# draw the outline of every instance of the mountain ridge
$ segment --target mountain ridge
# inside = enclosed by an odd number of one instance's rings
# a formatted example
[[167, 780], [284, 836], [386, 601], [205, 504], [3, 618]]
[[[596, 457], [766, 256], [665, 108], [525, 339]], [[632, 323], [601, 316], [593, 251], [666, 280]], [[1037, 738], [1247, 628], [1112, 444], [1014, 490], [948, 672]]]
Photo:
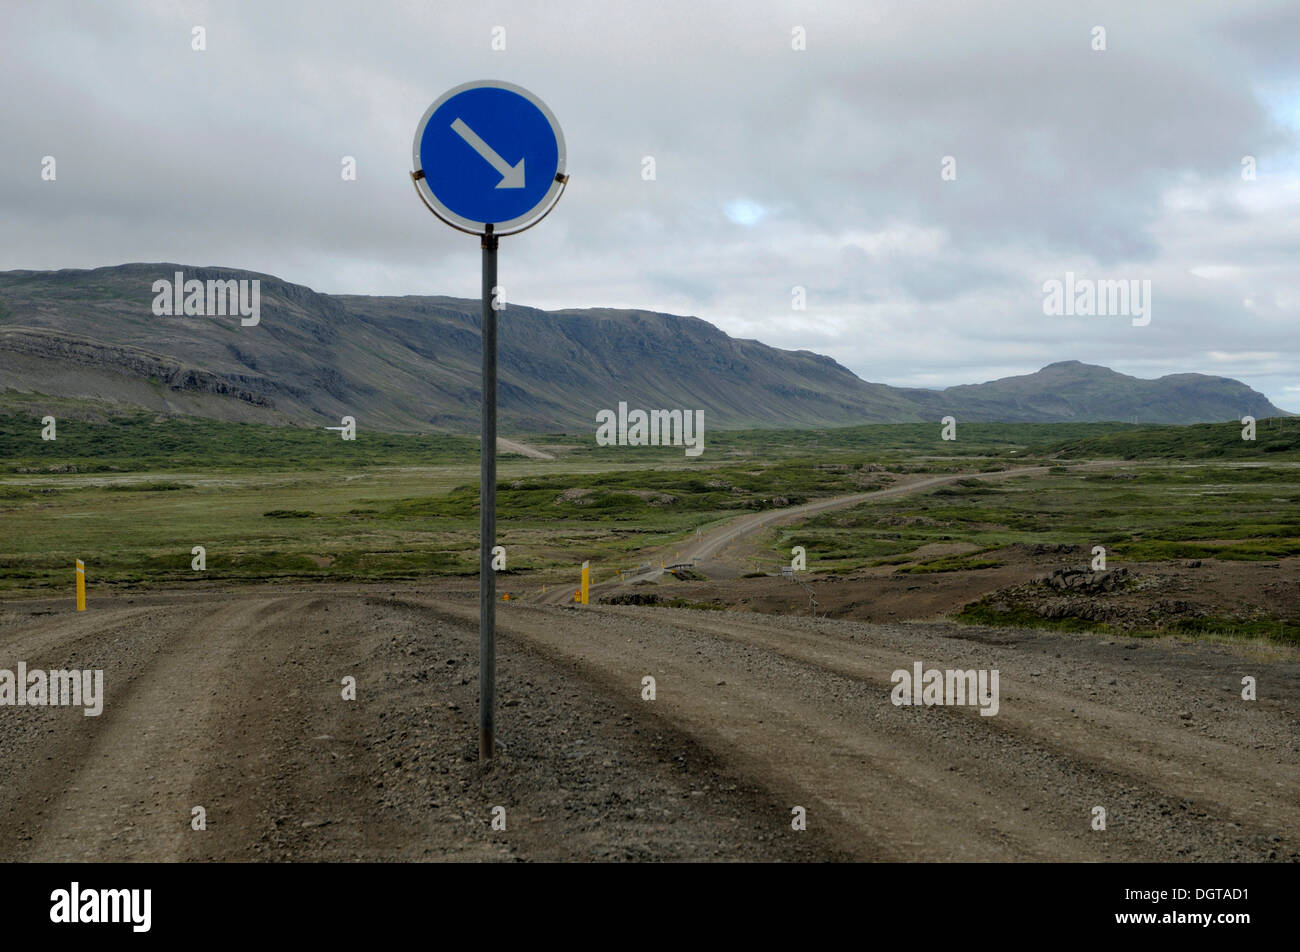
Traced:
[[[329, 295], [264, 273], [170, 263], [134, 263], [86, 270], [0, 272], [0, 389], [101, 400], [171, 413], [284, 423], [335, 423], [346, 414], [381, 430], [474, 432], [479, 424], [479, 301], [440, 296]], [[936, 421], [945, 414], [971, 421], [1039, 422], [1101, 420], [1183, 423], [1288, 415], [1239, 380], [1185, 372], [1148, 380], [1075, 360], [1058, 361], [1032, 373], [936, 390], [894, 387], [862, 380], [832, 358], [806, 350], [781, 350], [751, 339], [733, 338], [702, 318], [637, 309], [571, 308], [548, 311], [512, 304], [499, 315], [499, 411], [503, 430], [522, 433], [589, 428], [598, 410], [617, 407], [704, 409], [710, 427], [824, 427], [859, 423]], [[187, 279], [260, 280], [261, 321], [245, 328], [237, 317], [154, 316], [152, 283], [181, 271]]]

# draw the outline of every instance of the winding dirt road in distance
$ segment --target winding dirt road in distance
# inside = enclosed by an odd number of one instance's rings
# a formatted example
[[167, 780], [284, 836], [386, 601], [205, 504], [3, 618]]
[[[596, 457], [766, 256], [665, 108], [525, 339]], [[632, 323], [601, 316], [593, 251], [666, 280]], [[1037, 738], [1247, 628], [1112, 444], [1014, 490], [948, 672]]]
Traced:
[[[918, 492], [967, 479], [995, 481], [1018, 476], [1039, 475], [1047, 471], [1047, 466], [1032, 466], [987, 473], [963, 473], [914, 479], [885, 489], [818, 499], [804, 504], [738, 516], [702, 532], [699, 537], [688, 539], [673, 547], [682, 554], [675, 562], [696, 562], [700, 570], [712, 578], [735, 577], [742, 569], [719, 555], [729, 546], [764, 528], [801, 519], [824, 512], [851, 507], [875, 499], [885, 499]], [[622, 580], [613, 579], [589, 585], [589, 595], [627, 587], [638, 582], [657, 580], [666, 571], [657, 562], [661, 560], [652, 561], [650, 568], [638, 573], [627, 573]], [[573, 601], [572, 589], [560, 584], [544, 594], [535, 595], [531, 600], [554, 605], [568, 604]], [[1113, 460], [1076, 464], [1073, 468], [1085, 469], [1121, 465]]]

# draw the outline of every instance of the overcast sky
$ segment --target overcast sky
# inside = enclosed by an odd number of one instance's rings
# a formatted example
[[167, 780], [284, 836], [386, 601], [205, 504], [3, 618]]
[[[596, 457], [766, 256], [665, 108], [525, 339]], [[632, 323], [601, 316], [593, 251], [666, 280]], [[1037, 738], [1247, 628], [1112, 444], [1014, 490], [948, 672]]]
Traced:
[[[500, 78], [529, 88], [547, 103], [565, 130], [571, 185], [553, 214], [531, 231], [502, 241], [500, 279], [511, 302], [542, 307], [633, 307], [703, 317], [733, 335], [829, 354], [867, 380], [923, 387], [978, 382], [1073, 358], [1145, 377], [1191, 371], [1242, 378], [1285, 409], [1300, 410], [1300, 3], [1180, 0], [736, 2], [279, 2], [4, 2], [0, 12], [0, 270], [70, 268], [159, 260], [254, 269], [331, 293], [478, 295], [479, 243], [435, 220], [418, 200], [409, 179], [412, 137], [424, 109], [445, 90], [473, 79]], [[1127, 316], [1045, 316], [1043, 283], [1075, 277], [1151, 281], [1151, 323], [1136, 327]], [[343, 156], [356, 157], [357, 180], [342, 179]], [[43, 157], [56, 158], [56, 180], [41, 180]], [[792, 288], [806, 288], [806, 310], [794, 310]], [[955, 180], [941, 177], [945, 155], [955, 160]], [[1243, 157], [1254, 157], [1255, 179], [1243, 178]], [[194, 50], [194, 27], [203, 27], [206, 50]], [[655, 179], [644, 179], [645, 156], [654, 157]]]

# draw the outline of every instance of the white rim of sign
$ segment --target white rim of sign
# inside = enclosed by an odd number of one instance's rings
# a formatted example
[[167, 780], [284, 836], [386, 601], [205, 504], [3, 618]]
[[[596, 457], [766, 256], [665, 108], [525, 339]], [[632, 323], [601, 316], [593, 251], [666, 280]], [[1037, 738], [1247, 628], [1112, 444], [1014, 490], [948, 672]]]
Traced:
[[[501, 235], [505, 229], [533, 224], [550, 211], [564, 185], [566, 154], [565, 141], [559, 124], [551, 110], [539, 97], [522, 87], [508, 82], [495, 80], [481, 80], [464, 83], [446, 92], [428, 107], [418, 123], [413, 143], [413, 162], [415, 172], [419, 174], [415, 181], [416, 188], [431, 210], [448, 224], [482, 234], [490, 223], [495, 233]], [[427, 124], [435, 112], [449, 99], [467, 90], [484, 87], [498, 88], [520, 95], [536, 107], [546, 119], [555, 138], [558, 154], [556, 171], [549, 188], [540, 201], [526, 213], [506, 221], [489, 223], [470, 219], [453, 212], [440, 201], [429, 186], [423, 171], [420, 153], [420, 147]]]

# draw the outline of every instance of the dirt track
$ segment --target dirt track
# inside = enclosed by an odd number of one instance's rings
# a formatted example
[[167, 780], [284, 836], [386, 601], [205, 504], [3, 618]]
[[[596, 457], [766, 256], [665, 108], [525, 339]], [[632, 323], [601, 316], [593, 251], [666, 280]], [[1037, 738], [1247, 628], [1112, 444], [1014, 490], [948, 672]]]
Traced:
[[[505, 604], [498, 611], [502, 757], [485, 773], [475, 763], [477, 604], [473, 594], [388, 586], [251, 589], [95, 599], [83, 616], [61, 603], [12, 602], [0, 608], [0, 666], [103, 668], [107, 698], [100, 718], [69, 708], [0, 708], [0, 860], [115, 859], [943, 859], [1298, 860], [1300, 848], [1300, 662], [1257, 659], [1214, 646], [924, 624], [882, 625], [714, 612]], [[889, 673], [919, 660], [927, 667], [998, 668], [1001, 676], [1001, 712], [982, 718], [974, 708], [894, 707]], [[1240, 700], [1242, 675], [1258, 677], [1260, 700]], [[808, 832], [789, 829], [794, 804], [808, 808]], [[207, 808], [208, 830], [190, 830], [191, 807]], [[340, 699], [343, 676], [357, 677], [358, 701]], [[1089, 829], [1093, 806], [1107, 808], [1107, 831]], [[494, 805], [507, 808], [507, 830], [489, 828]], [[657, 701], [640, 699], [645, 675], [657, 679]]]
[[[727, 548], [763, 528], [795, 521], [819, 513], [846, 508], [877, 499], [886, 499], [973, 478], [994, 481], [1021, 476], [1038, 475], [1046, 471], [1047, 467], [1017, 467], [986, 473], [960, 473], [949, 475], [912, 478], [888, 488], [819, 499], [806, 503], [731, 518], [694, 538], [681, 543], [677, 547], [680, 551], [674, 561], [694, 562], [712, 578], [734, 578], [743, 570], [738, 564], [722, 555]], [[625, 578], [591, 584], [590, 594], [628, 588], [639, 582], [659, 579], [666, 573], [652, 559], [646, 571], [627, 574]], [[535, 596], [532, 600], [555, 605], [569, 604], [573, 599], [568, 586], [558, 586], [548, 594]], [[1075, 468], [1086, 469], [1116, 465], [1112, 460], [1079, 464]]]

